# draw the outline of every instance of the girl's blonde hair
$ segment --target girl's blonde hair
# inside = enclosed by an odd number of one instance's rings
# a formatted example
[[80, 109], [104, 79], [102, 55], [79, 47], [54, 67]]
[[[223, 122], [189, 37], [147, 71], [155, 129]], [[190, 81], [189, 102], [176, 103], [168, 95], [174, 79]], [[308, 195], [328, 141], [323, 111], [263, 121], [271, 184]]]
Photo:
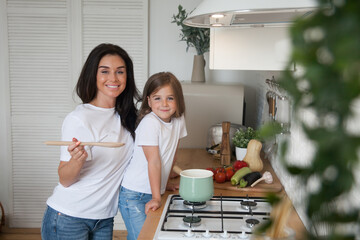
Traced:
[[176, 110], [173, 117], [179, 117], [185, 113], [185, 103], [181, 84], [178, 80], [172, 73], [168, 72], [158, 72], [160, 73], [153, 74], [148, 80], [145, 85], [142, 98], [142, 103], [140, 108], [139, 115], [137, 122], [137, 125], [145, 115], [151, 112], [151, 109], [148, 103], [147, 99], [152, 93], [156, 92], [161, 88], [168, 85], [171, 87], [174, 93], [174, 97], [176, 102]]

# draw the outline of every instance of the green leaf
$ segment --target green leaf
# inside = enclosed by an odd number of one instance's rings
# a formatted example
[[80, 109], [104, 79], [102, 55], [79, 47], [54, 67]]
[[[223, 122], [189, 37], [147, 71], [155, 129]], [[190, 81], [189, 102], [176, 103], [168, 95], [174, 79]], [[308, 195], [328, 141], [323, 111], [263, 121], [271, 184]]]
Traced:
[[178, 7], [178, 13], [177, 15], [173, 15], [171, 23], [175, 23], [178, 25], [176, 26], [181, 26], [181, 30], [182, 34], [180, 40], [180, 41], [184, 41], [188, 44], [187, 45], [186, 51], [188, 51], [189, 47], [194, 47], [196, 50], [198, 55], [201, 55], [209, 51], [210, 41], [210, 29], [206, 28], [199, 28], [188, 26], [182, 23], [187, 18], [188, 14], [184, 8], [180, 5]]

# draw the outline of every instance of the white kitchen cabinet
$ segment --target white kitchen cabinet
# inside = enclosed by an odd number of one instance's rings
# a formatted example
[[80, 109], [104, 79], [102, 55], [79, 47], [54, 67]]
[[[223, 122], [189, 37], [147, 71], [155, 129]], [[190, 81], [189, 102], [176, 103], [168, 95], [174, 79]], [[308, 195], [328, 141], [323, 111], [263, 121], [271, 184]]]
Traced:
[[210, 42], [209, 65], [210, 69], [219, 70], [255, 70], [278, 71], [284, 70], [288, 60], [291, 49], [290, 39], [288, 35], [288, 27], [267, 27], [245, 28], [230, 27], [228, 28], [222, 27], [224, 28], [212, 28]]

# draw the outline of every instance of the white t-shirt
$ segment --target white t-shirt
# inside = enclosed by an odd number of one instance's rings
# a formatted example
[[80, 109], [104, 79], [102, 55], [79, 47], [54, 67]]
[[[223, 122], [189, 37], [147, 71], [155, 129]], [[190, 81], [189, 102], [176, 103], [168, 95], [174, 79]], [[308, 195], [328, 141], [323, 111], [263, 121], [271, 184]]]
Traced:
[[178, 118], [172, 118], [169, 123], [163, 121], [155, 114], [151, 112], [142, 119], [136, 130], [136, 136], [133, 156], [127, 169], [126, 170], [123, 181], [121, 185], [126, 188], [134, 191], [151, 194], [151, 190], [148, 173], [148, 162], [143, 151], [142, 146], [159, 146], [159, 148], [162, 166], [161, 171], [161, 195], [165, 192], [168, 179], [178, 143], [180, 138], [186, 137], [187, 133], [185, 123], [184, 115]]
[[[71, 141], [73, 137], [83, 142], [121, 142], [126, 144], [122, 147], [114, 148], [100, 147], [94, 146], [85, 148], [88, 154], [88, 157], [81, 170], [79, 180], [67, 188], [63, 187], [60, 183], [56, 186], [52, 195], [47, 199], [47, 204], [54, 209], [70, 216], [91, 219], [103, 219], [113, 217], [116, 215], [118, 207], [118, 196], [120, 183], [122, 179], [124, 171], [131, 157], [134, 143], [130, 133], [121, 125], [120, 116], [115, 112], [114, 108], [100, 108], [90, 104], [81, 104], [72, 112], [67, 115], [63, 123], [62, 130], [62, 141]], [[69, 161], [71, 157], [65, 145], [61, 150], [60, 161]]]

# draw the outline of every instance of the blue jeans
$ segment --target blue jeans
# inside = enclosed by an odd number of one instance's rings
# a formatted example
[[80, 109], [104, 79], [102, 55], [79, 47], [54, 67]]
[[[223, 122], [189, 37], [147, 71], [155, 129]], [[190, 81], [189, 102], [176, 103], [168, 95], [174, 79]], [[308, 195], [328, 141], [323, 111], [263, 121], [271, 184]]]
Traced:
[[130, 190], [125, 188], [121, 186], [120, 188], [119, 203], [119, 208], [123, 219], [127, 229], [128, 234], [127, 236], [127, 240], [136, 240], [146, 219], [145, 208], [145, 204], [153, 198], [151, 194], [142, 193]]
[[41, 229], [41, 234], [42, 240], [90, 240], [88, 239], [97, 240], [112, 240], [113, 234], [113, 226], [114, 218], [102, 219], [98, 220], [88, 219], [73, 217], [69, 216], [55, 210], [48, 206], [44, 214]]

